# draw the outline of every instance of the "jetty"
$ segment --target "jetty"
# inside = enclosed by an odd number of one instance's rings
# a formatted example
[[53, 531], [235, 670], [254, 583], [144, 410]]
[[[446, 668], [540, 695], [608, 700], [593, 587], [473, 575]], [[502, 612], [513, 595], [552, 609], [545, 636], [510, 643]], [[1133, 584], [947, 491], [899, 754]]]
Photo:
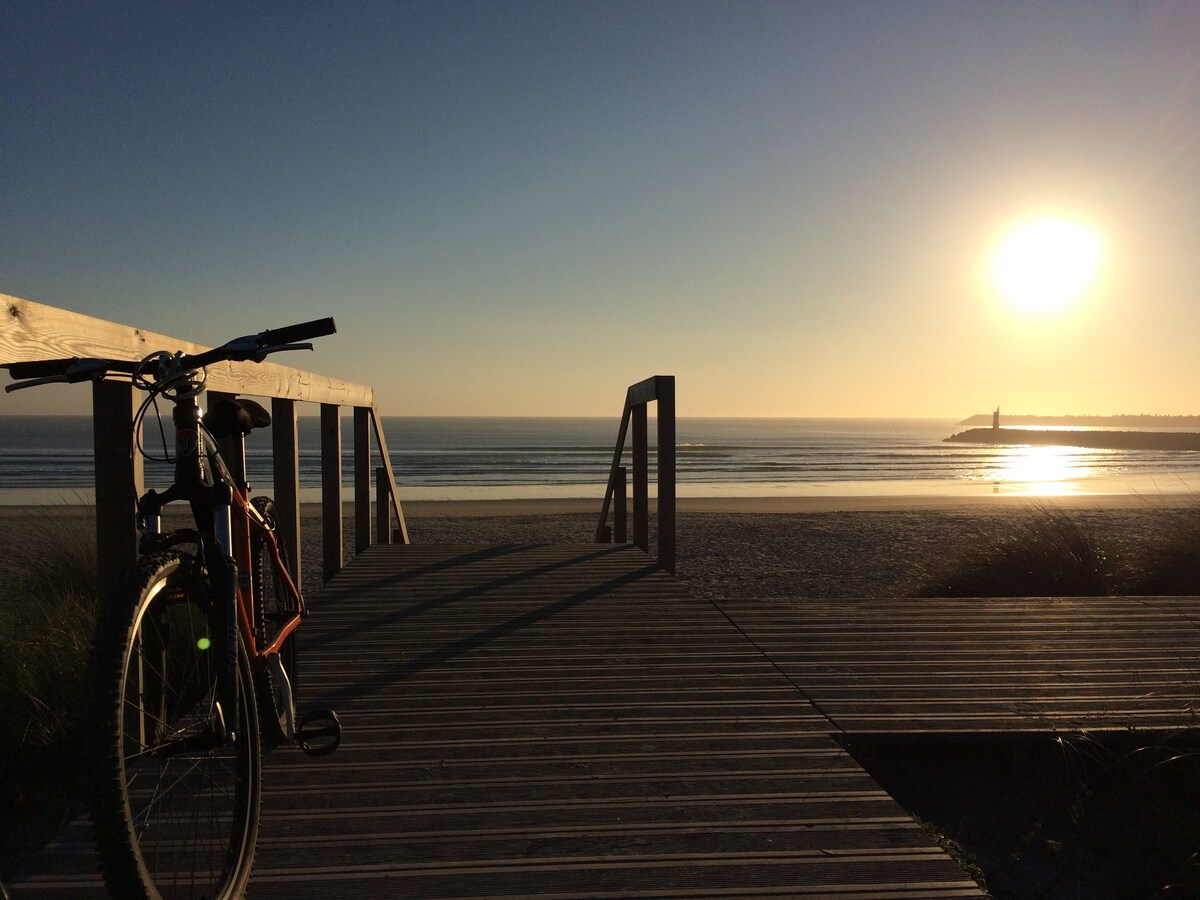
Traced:
[[970, 429], [945, 438], [944, 442], [954, 442], [999, 445], [1036, 445], [1067, 446], [1102, 449], [1200, 451], [1200, 432], [1111, 431], [1103, 430], [1033, 429], [1002, 427]]
[[[223, 391], [242, 384], [284, 403], [322, 403], [325, 526], [337, 535], [324, 541], [325, 585], [308, 587], [313, 611], [301, 630], [301, 703], [338, 709], [344, 726], [344, 743], [333, 756], [315, 760], [285, 747], [266, 756], [260, 846], [248, 896], [444, 897], [767, 896], [953, 898], [985, 894], [845, 749], [865, 740], [1024, 740], [1109, 732], [1158, 734], [1195, 726], [1194, 683], [1200, 664], [1200, 598], [827, 601], [803, 598], [721, 602], [694, 597], [672, 573], [687, 562], [675, 558], [674, 378], [658, 375], [629, 387], [597, 530], [573, 545], [423, 545], [405, 524], [369, 389], [284, 370], [268, 385], [234, 369], [209, 382]], [[104, 897], [87, 823], [80, 817], [7, 883], [11, 897]], [[2, 298], [9, 310], [0, 332], [0, 364], [89, 343], [98, 321], [12, 298]], [[355, 555], [346, 562], [341, 549], [340, 402], [354, 406]], [[276, 442], [276, 494], [295, 504], [295, 411], [284, 404]], [[121, 494], [97, 525], [102, 553], [124, 554], [132, 531], [132, 511]], [[97, 435], [126, 431], [131, 397], [97, 386]], [[646, 407], [658, 403], [658, 505], [651, 519]], [[144, 333], [105, 322], [108, 343], [139, 351]], [[632, 438], [632, 523], [627, 517], [625, 438]], [[374, 471], [378, 517], [371, 517], [372, 429], [382, 464]], [[97, 480], [104, 476], [104, 442], [97, 438]], [[300, 547], [286, 531], [298, 578]]]

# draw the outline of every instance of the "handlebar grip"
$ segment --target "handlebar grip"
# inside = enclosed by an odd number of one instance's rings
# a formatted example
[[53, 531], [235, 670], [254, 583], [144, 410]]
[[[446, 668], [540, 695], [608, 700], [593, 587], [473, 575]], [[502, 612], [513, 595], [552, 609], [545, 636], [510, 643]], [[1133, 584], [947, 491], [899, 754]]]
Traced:
[[78, 357], [64, 359], [44, 360], [7, 364], [7, 368], [11, 377], [15, 380], [52, 377], [65, 374], [71, 366], [79, 361]]
[[[133, 373], [141, 365], [136, 361], [74, 357], [66, 359], [44, 360], [10, 364], [6, 365], [12, 378], [17, 380], [54, 377], [70, 374], [75, 375], [69, 381], [82, 381], [109, 372]], [[77, 369], [72, 374], [71, 369]]]
[[271, 330], [266, 330], [259, 335], [259, 346], [265, 346], [280, 345], [301, 342], [314, 338], [336, 333], [336, 326], [333, 317], [328, 317], [322, 319]]

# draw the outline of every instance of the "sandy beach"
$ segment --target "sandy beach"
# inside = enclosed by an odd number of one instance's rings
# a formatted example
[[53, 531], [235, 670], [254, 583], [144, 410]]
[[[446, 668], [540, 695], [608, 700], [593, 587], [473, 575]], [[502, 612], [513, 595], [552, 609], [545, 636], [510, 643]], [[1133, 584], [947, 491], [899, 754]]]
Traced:
[[[896, 596], [910, 592], [923, 571], [959, 554], [972, 543], [1003, 531], [1038, 508], [1069, 510], [1113, 547], [1145, 539], [1169, 521], [1185, 503], [1179, 499], [1154, 502], [1138, 495], [1086, 495], [1067, 498], [1024, 498], [1004, 496], [982, 500], [917, 497], [686, 499], [679, 502], [677, 529], [678, 575], [697, 596], [716, 598], [807, 596], [836, 597]], [[413, 542], [514, 543], [589, 542], [598, 521], [598, 504], [569, 501], [492, 501], [477, 503], [409, 504], [404, 508], [410, 536]]]
[[[955, 556], [972, 543], [1004, 530], [1037, 508], [1069, 510], [1114, 547], [1147, 538], [1190, 502], [1181, 497], [1122, 494], [1096, 494], [1046, 498], [1005, 495], [982, 497], [821, 497], [683, 498], [678, 503], [677, 542], [678, 574], [698, 596], [718, 598], [802, 596], [844, 597], [895, 596], [909, 592], [923, 569]], [[600, 500], [574, 499], [415, 501], [403, 504], [406, 521], [412, 542], [480, 544], [517, 543], [590, 543], [598, 521]], [[78, 540], [91, 540], [91, 506], [0, 506], [0, 537], [9, 550], [0, 561], [0, 580], [15, 560], [29, 555], [48, 531], [67, 529]], [[322, 584], [320, 504], [301, 505], [303, 579], [309, 593]], [[347, 559], [353, 552], [353, 505], [344, 503], [344, 539]]]

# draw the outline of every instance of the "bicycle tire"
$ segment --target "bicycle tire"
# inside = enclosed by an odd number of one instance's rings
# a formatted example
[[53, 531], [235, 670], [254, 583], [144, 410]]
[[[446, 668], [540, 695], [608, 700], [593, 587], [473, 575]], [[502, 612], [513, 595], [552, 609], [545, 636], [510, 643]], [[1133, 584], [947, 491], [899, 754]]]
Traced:
[[[251, 583], [259, 643], [264, 647], [273, 642], [281, 627], [295, 616], [299, 608], [296, 598], [277, 575], [273, 556], [269, 551], [268, 541], [260, 529], [251, 529], [251, 557], [253, 568]], [[289, 711], [285, 709], [286, 700], [270, 668], [254, 674], [262, 739], [266, 748], [275, 748], [287, 739], [287, 719]], [[298, 686], [298, 650], [297, 636], [294, 630], [280, 648], [279, 656], [291, 688], [293, 714]], [[273, 500], [265, 496], [257, 496], [251, 502], [273, 532], [278, 520]], [[280, 559], [286, 569], [288, 562], [287, 546], [280, 542], [278, 546]]]
[[220, 639], [226, 615], [217, 612], [193, 556], [174, 550], [145, 556], [114, 589], [101, 609], [91, 661], [94, 702], [90, 803], [94, 835], [105, 881], [114, 897], [180, 900], [200, 897], [229, 900], [243, 895], [254, 863], [261, 799], [261, 752], [249, 659], [240, 637], [237, 641], [238, 720], [233, 740], [220, 741], [217, 708]]

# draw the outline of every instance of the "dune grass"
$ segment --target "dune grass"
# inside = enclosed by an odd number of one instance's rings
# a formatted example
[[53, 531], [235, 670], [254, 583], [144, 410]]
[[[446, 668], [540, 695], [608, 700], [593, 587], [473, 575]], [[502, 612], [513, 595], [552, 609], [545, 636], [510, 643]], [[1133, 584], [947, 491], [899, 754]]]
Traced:
[[1140, 551], [1132, 561], [1123, 591], [1130, 594], [1147, 596], [1164, 595], [1200, 595], [1200, 500], [1194, 500], [1167, 510], [1154, 536], [1140, 547]]
[[1046, 596], [1103, 596], [1111, 593], [1116, 585], [1118, 572], [1113, 556], [1100, 546], [1094, 534], [1081, 520], [1067, 512], [1046, 507], [1031, 507], [1012, 520], [1012, 527], [971, 543], [949, 560], [932, 560], [923, 564], [920, 578], [912, 593], [916, 596], [947, 597]]
[[90, 738], [83, 731], [83, 700], [89, 651], [96, 612], [96, 551], [89, 521], [56, 517], [49, 512], [37, 553], [15, 554], [0, 584], [0, 772], [0, 807], [6, 810], [0, 841], [6, 856], [21, 853], [21, 846], [38, 839], [39, 835], [64, 823], [71, 801], [78, 797], [81, 772], [78, 756], [79, 746]]
[[1081, 514], [1043, 506], [1029, 506], [1006, 527], [979, 537], [948, 558], [932, 559], [921, 564], [916, 578], [906, 593], [919, 597], [1012, 597], [1200, 595], [1200, 498], [1182, 505], [1156, 511], [1156, 527], [1144, 539], [1117, 543], [1111, 536], [1101, 537]]

